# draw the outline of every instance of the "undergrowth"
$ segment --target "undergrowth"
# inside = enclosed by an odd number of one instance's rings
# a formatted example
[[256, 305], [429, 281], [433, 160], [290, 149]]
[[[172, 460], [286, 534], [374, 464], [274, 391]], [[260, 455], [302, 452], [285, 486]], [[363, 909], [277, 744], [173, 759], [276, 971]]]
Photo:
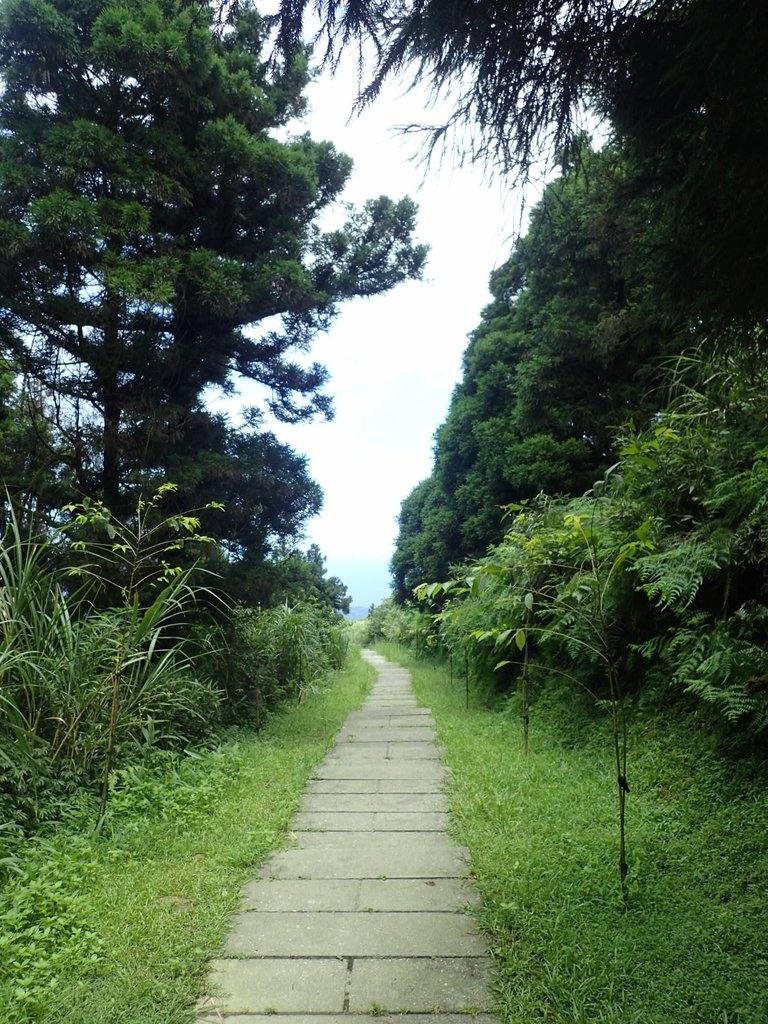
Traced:
[[356, 655], [331, 683], [303, 697], [302, 703], [270, 717], [260, 734], [233, 731], [217, 745], [181, 754], [159, 753], [149, 765], [129, 767], [113, 774], [110, 802], [101, 835], [92, 832], [93, 808], [86, 800], [71, 808], [69, 819], [47, 837], [29, 840], [26, 855], [9, 867], [9, 881], [0, 894], [0, 1020], [8, 1024], [183, 1024], [191, 1019], [194, 999], [203, 989], [208, 959], [225, 935], [243, 883], [264, 856], [280, 844], [312, 767], [323, 757], [348, 712], [358, 705], [376, 673]]
[[614, 874], [615, 798], [609, 723], [572, 689], [554, 687], [531, 711], [530, 754], [523, 757], [520, 710], [514, 697], [500, 709], [487, 710], [473, 694], [466, 710], [463, 678], [451, 681], [447, 667], [416, 658], [403, 648], [382, 643], [376, 650], [411, 669], [418, 698], [433, 709], [451, 773], [450, 802], [457, 837], [470, 849], [476, 882], [485, 903], [480, 918], [492, 948], [500, 1017], [510, 1024], [764, 1024], [768, 1019], [768, 850], [764, 839], [768, 833], [767, 766], [758, 756], [726, 753], [692, 720], [653, 717], [634, 709], [630, 732], [633, 785], [628, 800], [628, 903], [625, 908]]

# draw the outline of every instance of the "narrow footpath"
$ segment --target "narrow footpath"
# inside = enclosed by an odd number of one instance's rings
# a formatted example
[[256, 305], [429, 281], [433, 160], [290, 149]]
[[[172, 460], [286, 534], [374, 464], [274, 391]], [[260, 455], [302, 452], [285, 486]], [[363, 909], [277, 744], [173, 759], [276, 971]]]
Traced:
[[440, 1015], [440, 1024], [491, 1024], [485, 947], [465, 909], [477, 898], [467, 879], [467, 854], [446, 835], [446, 801], [442, 790], [445, 770], [439, 762], [431, 713], [415, 704], [409, 672], [369, 651], [363, 654], [378, 670], [378, 679], [360, 711], [350, 714], [333, 748], [308, 785], [294, 828], [295, 846], [276, 853], [263, 863], [259, 878], [247, 886], [244, 906], [212, 971], [211, 996], [200, 1001], [197, 1020], [206, 1024], [352, 1024], [356, 1019], [408, 1014], [408, 1024], [428, 1024], [425, 1015]]

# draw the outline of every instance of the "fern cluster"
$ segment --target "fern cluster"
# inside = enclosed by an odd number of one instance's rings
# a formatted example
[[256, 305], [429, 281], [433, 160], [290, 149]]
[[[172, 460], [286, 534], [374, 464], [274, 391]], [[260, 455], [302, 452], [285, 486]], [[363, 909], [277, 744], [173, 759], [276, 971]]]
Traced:
[[432, 602], [443, 643], [453, 652], [463, 649], [481, 671], [495, 667], [502, 685], [513, 685], [525, 667], [537, 667], [537, 678], [568, 677], [603, 700], [609, 689], [606, 666], [620, 678], [624, 692], [638, 691], [646, 684], [665, 701], [681, 693], [715, 710], [730, 727], [750, 734], [768, 729], [768, 483], [768, 430], [763, 399], [768, 387], [768, 360], [751, 355], [748, 364], [730, 355], [708, 362], [691, 357], [677, 365], [673, 400], [648, 429], [623, 438], [619, 463], [586, 495], [578, 499], [544, 497], [509, 509], [506, 537], [483, 558], [456, 569], [450, 581], [421, 588], [418, 595]]

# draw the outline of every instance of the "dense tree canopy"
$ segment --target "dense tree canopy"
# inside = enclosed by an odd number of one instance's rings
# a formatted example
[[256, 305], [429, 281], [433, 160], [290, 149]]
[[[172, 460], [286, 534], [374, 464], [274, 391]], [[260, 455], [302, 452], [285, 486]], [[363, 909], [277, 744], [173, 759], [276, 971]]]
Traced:
[[632, 151], [635, 172], [632, 188], [654, 202], [653, 219], [657, 226], [655, 287], [664, 295], [722, 325], [768, 316], [766, 296], [768, 201], [763, 155], [768, 126], [768, 81], [764, 58], [768, 34], [768, 6], [749, 0], [737, 0], [724, 6], [719, 0], [511, 0], [505, 3], [464, 0], [381, 0], [374, 4], [345, 0], [281, 0], [278, 22], [283, 47], [294, 46], [309, 9], [320, 17], [326, 51], [333, 60], [346, 45], [373, 41], [375, 58], [363, 83], [362, 102], [373, 99], [386, 79], [396, 73], [428, 83], [453, 108], [448, 123], [433, 131], [432, 142], [452, 137], [462, 154], [523, 175], [543, 156], [556, 159], [588, 116], [604, 118], [604, 127]]
[[538, 492], [582, 494], [615, 458], [614, 438], [621, 424], [632, 416], [640, 424], [664, 402], [658, 386], [657, 359], [690, 339], [687, 330], [682, 337], [673, 312], [648, 301], [649, 260], [642, 205], [625, 203], [626, 161], [610, 147], [596, 155], [583, 143], [578, 152], [578, 167], [567, 165], [532, 212], [528, 233], [518, 242], [509, 261], [491, 275], [492, 298], [464, 353], [462, 381], [455, 388], [447, 418], [436, 432], [434, 472], [404, 502], [400, 516], [400, 533], [392, 565], [397, 596], [405, 600], [418, 581], [445, 577], [450, 564], [479, 554], [501, 538], [503, 506], [536, 496]]
[[242, 377], [259, 384], [270, 412], [289, 422], [330, 411], [325, 369], [303, 357], [313, 337], [331, 323], [341, 299], [380, 293], [421, 272], [426, 248], [413, 243], [416, 206], [409, 200], [372, 199], [336, 227], [321, 231], [316, 222], [339, 199], [352, 165], [331, 143], [287, 134], [288, 123], [303, 110], [308, 65], [301, 47], [276, 66], [261, 56], [266, 30], [253, 4], [237, 4], [224, 28], [213, 5], [185, 0], [157, 3], [140, 0], [4, 0], [0, 7], [0, 241], [5, 257], [0, 268], [0, 341], [9, 359], [40, 391], [36, 411], [47, 419], [75, 491], [102, 497], [120, 514], [133, 506], [132, 492], [163, 477], [177, 479], [184, 499], [193, 505], [212, 497], [230, 502], [226, 529], [231, 550], [254, 546], [262, 555], [267, 538], [293, 535], [321, 501], [299, 458], [260, 430], [258, 415], [240, 432], [205, 410], [207, 388], [229, 389]]

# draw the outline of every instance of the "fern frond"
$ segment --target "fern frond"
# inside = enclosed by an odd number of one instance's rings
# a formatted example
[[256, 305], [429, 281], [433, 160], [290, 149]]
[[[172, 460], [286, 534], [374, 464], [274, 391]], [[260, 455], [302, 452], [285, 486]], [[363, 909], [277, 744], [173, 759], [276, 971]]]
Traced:
[[700, 636], [689, 652], [687, 657], [681, 661], [675, 674], [676, 681], [683, 684], [686, 691], [695, 695], [703, 701], [716, 707], [725, 718], [733, 722], [748, 716], [754, 716], [753, 727], [758, 728], [758, 718], [768, 725], [768, 690], [751, 686], [755, 679], [765, 678], [768, 671], [768, 656], [763, 648], [743, 639], [727, 636], [723, 628], [712, 633]]
[[642, 582], [639, 588], [659, 607], [678, 610], [686, 609], [693, 603], [705, 579], [710, 578], [721, 569], [723, 553], [719, 544], [715, 544], [696, 535], [687, 537], [665, 549], [639, 558], [633, 567]]

